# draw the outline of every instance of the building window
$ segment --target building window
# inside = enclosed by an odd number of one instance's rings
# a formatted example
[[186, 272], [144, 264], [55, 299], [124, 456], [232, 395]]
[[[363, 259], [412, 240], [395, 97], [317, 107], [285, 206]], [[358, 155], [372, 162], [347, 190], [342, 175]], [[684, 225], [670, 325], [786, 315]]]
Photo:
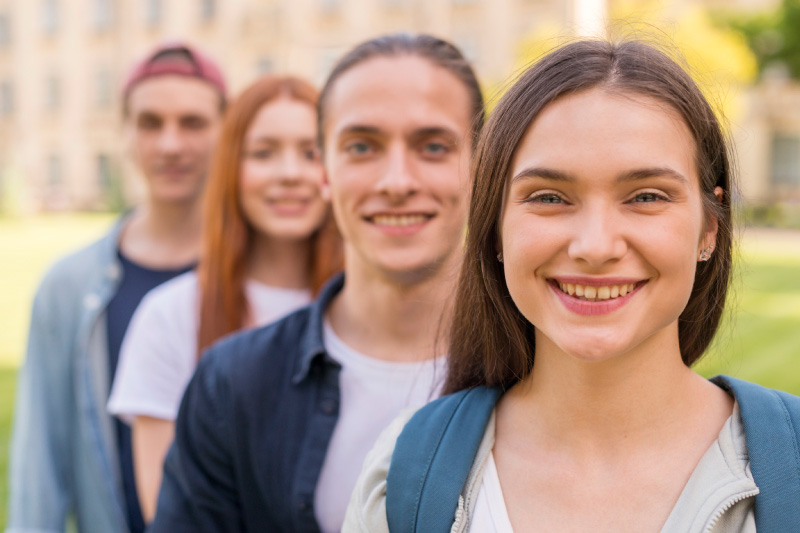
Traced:
[[11, 41], [11, 33], [10, 20], [8, 14], [0, 14], [0, 47], [5, 47], [9, 45]]
[[59, 108], [60, 104], [60, 80], [55, 76], [49, 76], [45, 82], [45, 107], [50, 110], [55, 110]]
[[12, 84], [6, 81], [0, 84], [0, 114], [3, 116], [8, 116], [12, 114], [14, 109], [14, 98]]
[[47, 185], [52, 188], [58, 187], [62, 181], [62, 166], [60, 157], [56, 155], [49, 155], [47, 162]]
[[105, 154], [99, 154], [96, 159], [97, 173], [97, 181], [101, 190], [104, 195], [108, 195], [111, 191], [113, 183], [113, 176], [111, 158]]
[[153, 27], [157, 26], [161, 23], [162, 13], [162, 4], [161, 0], [145, 0], [145, 22], [148, 27]]
[[106, 68], [102, 68], [95, 74], [95, 84], [94, 97], [96, 107], [103, 109], [109, 107], [112, 101], [112, 94], [113, 90], [111, 73]]
[[59, 9], [58, 0], [43, 0], [42, 11], [42, 24], [45, 34], [52, 34], [57, 31], [59, 23]]
[[792, 135], [777, 134], [773, 136], [771, 150], [771, 180], [774, 185], [796, 185], [800, 184], [800, 138]]
[[200, 0], [201, 20], [205, 21], [209, 21], [213, 19], [215, 15], [216, 9], [216, 4], [215, 0]]
[[274, 63], [271, 57], [263, 57], [258, 60], [257, 67], [257, 75], [263, 75], [268, 74], [274, 71]]
[[469, 61], [474, 63], [478, 60], [479, 54], [479, 46], [475, 36], [471, 33], [464, 33], [456, 37], [453, 40], [455, 44], [465, 58]]
[[336, 14], [339, 10], [340, 4], [339, 0], [318, 0], [318, 4], [319, 10], [323, 15], [331, 15]]
[[94, 25], [96, 30], [101, 31], [106, 31], [113, 25], [114, 17], [114, 0], [94, 0], [93, 5]]

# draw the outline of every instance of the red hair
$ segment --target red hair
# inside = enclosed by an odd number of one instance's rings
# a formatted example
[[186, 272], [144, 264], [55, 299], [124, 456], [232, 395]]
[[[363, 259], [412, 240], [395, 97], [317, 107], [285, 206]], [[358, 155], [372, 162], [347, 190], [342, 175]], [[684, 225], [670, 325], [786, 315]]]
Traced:
[[[198, 356], [218, 338], [247, 326], [252, 318], [245, 292], [246, 266], [254, 232], [244, 215], [239, 200], [240, 172], [245, 134], [257, 112], [269, 101], [279, 98], [288, 98], [307, 103], [315, 109], [319, 92], [306, 81], [292, 77], [264, 76], [244, 91], [226, 112], [211, 168], [205, 195], [203, 244], [198, 268], [199, 296], [199, 328], [197, 334]], [[328, 278], [342, 268], [342, 249], [341, 238], [329, 210], [324, 222], [311, 238], [310, 289], [315, 296]]]

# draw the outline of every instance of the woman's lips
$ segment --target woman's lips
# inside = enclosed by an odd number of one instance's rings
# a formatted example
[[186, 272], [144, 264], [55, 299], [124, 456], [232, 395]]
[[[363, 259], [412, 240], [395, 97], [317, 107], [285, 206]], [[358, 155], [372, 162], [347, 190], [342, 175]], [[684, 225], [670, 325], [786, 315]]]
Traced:
[[284, 216], [294, 216], [304, 214], [313, 201], [311, 199], [303, 198], [268, 198], [267, 203], [277, 214]]
[[559, 279], [548, 280], [550, 286], [565, 306], [571, 311], [584, 315], [598, 315], [612, 312], [623, 306], [646, 284], [648, 280], [636, 281], [623, 279], [593, 280], [580, 280], [584, 283], [575, 283], [576, 279]]

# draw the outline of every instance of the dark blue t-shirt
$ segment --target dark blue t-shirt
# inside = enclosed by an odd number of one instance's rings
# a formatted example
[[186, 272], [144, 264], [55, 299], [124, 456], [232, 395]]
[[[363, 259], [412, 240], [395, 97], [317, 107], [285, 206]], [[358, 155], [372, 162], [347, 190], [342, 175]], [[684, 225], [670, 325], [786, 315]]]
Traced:
[[[122, 341], [134, 312], [147, 292], [164, 282], [192, 269], [195, 265], [189, 265], [178, 269], [156, 270], [144, 267], [129, 260], [118, 251], [117, 254], [122, 266], [122, 278], [116, 294], [110, 301], [106, 311], [110, 378], [112, 384], [116, 372]], [[130, 427], [118, 419], [115, 419], [118, 449], [126, 507], [126, 517], [131, 533], [143, 533], [145, 526], [138, 500], [134, 476]]]

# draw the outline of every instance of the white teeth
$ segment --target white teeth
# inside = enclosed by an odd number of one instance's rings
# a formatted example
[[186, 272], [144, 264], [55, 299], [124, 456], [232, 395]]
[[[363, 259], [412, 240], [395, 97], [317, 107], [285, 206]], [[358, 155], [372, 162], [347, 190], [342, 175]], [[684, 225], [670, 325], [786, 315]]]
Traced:
[[408, 226], [425, 222], [429, 218], [425, 215], [374, 215], [372, 220], [375, 224], [389, 226]]
[[573, 284], [557, 282], [562, 292], [588, 300], [594, 300], [599, 301], [623, 297], [634, 290], [636, 285], [635, 283], [629, 284], [605, 286], [595, 287], [597, 286], [586, 286], [578, 284]]

